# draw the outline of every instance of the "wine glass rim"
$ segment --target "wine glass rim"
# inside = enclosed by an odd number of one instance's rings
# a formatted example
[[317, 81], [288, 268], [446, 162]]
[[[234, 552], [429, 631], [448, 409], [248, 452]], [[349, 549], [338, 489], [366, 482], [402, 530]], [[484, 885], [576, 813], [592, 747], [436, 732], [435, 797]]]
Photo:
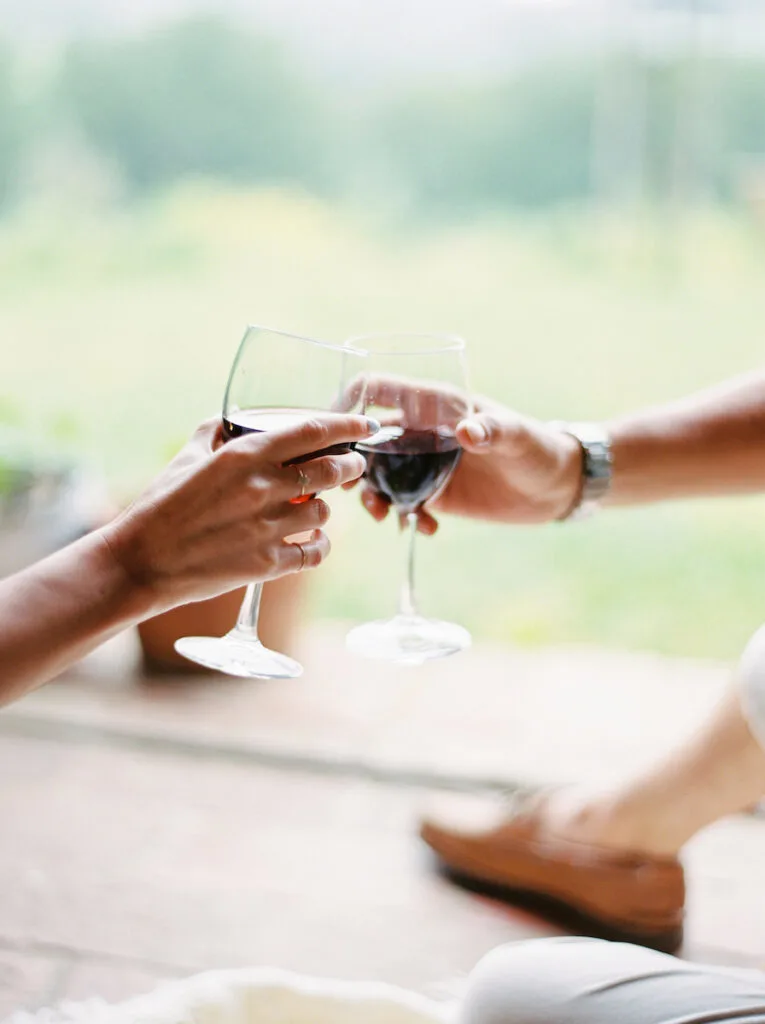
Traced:
[[399, 354], [412, 355], [422, 355], [434, 353], [466, 351], [466, 340], [457, 335], [437, 332], [421, 331], [417, 332], [387, 331], [352, 336], [345, 340], [344, 347], [352, 351], [367, 355], [372, 354], [364, 346], [365, 342], [374, 342], [386, 339], [429, 339], [442, 342], [441, 346], [432, 346], [407, 349], [404, 353], [397, 349], [374, 348], [374, 355], [395, 355]]
[[338, 344], [314, 338], [277, 328], [274, 328], [266, 325], [253, 323], [247, 323], [245, 331], [245, 335], [252, 331], [266, 331], [270, 333], [315, 345], [322, 348], [340, 353], [349, 353], [353, 355], [363, 356], [365, 353], [361, 349], [348, 347], [347, 343]]

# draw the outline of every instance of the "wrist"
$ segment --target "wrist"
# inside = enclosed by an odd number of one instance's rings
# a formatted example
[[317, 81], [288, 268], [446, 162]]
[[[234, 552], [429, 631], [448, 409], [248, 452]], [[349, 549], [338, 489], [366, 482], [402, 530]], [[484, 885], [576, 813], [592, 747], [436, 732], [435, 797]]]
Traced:
[[136, 567], [140, 560], [131, 554], [132, 544], [129, 530], [123, 529], [119, 519], [95, 532], [92, 536], [98, 542], [103, 563], [104, 578], [108, 581], [107, 586], [114, 597], [116, 604], [127, 618], [137, 621], [166, 610], [168, 602], [163, 596], [155, 580], [148, 575], [139, 571]]
[[583, 484], [583, 450], [580, 443], [575, 437], [557, 427], [556, 446], [558, 457], [558, 465], [555, 477], [550, 490], [550, 520], [564, 520], [580, 503]]

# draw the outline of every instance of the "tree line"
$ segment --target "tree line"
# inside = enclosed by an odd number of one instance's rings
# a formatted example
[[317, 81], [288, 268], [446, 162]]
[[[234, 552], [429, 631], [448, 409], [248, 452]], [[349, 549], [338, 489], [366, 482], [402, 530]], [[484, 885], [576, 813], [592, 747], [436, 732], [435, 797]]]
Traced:
[[0, 204], [7, 207], [22, 193], [33, 153], [63, 130], [115, 169], [128, 195], [139, 195], [193, 175], [239, 183], [295, 185], [320, 194], [369, 197], [386, 190], [419, 208], [452, 214], [497, 207], [541, 207], [589, 200], [604, 190], [619, 193], [626, 182], [644, 198], [659, 198], [691, 179], [709, 198], [733, 199], [740, 168], [765, 156], [765, 60], [753, 59], [690, 61], [682, 55], [671, 58], [613, 54], [607, 59], [561, 59], [515, 68], [504, 74], [405, 83], [378, 93], [342, 89], [316, 74], [308, 75], [279, 43], [254, 31], [210, 17], [194, 17], [135, 36], [72, 42], [32, 90], [12, 47], [0, 44]]

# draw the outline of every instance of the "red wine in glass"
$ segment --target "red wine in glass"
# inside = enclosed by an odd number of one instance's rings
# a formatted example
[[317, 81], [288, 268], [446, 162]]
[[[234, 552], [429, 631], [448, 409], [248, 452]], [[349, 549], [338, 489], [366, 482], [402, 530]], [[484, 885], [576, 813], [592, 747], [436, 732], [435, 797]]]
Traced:
[[357, 450], [364, 455], [367, 463], [365, 478], [379, 494], [403, 512], [414, 512], [439, 491], [458, 463], [462, 450], [452, 432], [446, 429], [417, 429], [394, 427], [383, 429], [372, 443], [366, 442], [357, 445]]
[[[250, 433], [258, 433], [295, 426], [309, 418], [314, 414], [312, 410], [293, 408], [255, 408], [231, 411], [228, 417], [222, 417], [224, 438], [228, 441]], [[345, 454], [356, 448], [354, 443], [343, 443], [330, 446], [290, 461], [284, 465], [298, 465], [322, 456], [337, 454]], [[293, 504], [299, 504], [312, 499], [316, 494], [307, 494], [291, 500]]]

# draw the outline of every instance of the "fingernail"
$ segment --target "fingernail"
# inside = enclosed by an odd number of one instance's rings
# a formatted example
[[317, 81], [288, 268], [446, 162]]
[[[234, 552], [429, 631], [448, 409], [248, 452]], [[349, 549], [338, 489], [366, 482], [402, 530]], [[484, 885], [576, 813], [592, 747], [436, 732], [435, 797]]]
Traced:
[[368, 431], [371, 434], [375, 434], [381, 429], [381, 425], [379, 421], [373, 418], [369, 417], [365, 417], [366, 419]]
[[481, 424], [475, 421], [471, 421], [465, 425], [465, 431], [471, 443], [477, 446], [485, 445], [488, 441], [488, 433], [485, 427]]

